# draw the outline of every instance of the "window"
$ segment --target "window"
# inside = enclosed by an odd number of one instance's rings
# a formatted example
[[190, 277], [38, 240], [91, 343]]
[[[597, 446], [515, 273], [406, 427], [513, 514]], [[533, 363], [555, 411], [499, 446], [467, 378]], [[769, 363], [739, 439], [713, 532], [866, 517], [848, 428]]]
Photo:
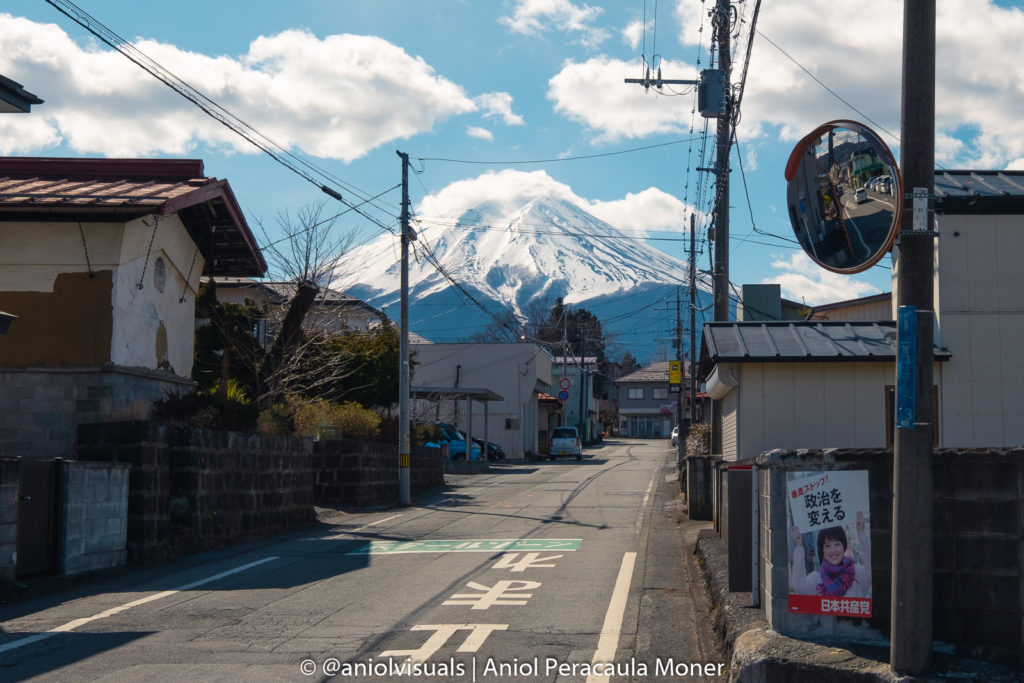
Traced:
[[652, 388], [652, 399], [668, 399], [668, 388]]
[[643, 400], [644, 396], [644, 392], [643, 388], [628, 388], [628, 399], [633, 400]]

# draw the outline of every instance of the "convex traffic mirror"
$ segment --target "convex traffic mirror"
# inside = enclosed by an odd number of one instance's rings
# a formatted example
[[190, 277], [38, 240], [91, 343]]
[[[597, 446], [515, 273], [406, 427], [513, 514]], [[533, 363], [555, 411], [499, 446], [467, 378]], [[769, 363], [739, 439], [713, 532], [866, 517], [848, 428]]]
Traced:
[[891, 249], [897, 233], [902, 213], [903, 189], [899, 170], [890, 150], [872, 130], [857, 122], [838, 120], [821, 125], [798, 142], [790, 157], [785, 170], [789, 216], [798, 241], [809, 256], [824, 269], [840, 273], [858, 273], [874, 265]]

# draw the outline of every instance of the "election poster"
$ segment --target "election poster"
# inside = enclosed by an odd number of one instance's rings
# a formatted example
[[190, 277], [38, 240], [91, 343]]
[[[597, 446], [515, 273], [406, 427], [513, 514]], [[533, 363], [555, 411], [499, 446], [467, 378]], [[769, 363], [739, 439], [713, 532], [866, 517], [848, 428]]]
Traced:
[[789, 530], [789, 612], [794, 613], [866, 618], [872, 615], [869, 485], [868, 472], [864, 470], [847, 471], [792, 471], [787, 473], [787, 495]]

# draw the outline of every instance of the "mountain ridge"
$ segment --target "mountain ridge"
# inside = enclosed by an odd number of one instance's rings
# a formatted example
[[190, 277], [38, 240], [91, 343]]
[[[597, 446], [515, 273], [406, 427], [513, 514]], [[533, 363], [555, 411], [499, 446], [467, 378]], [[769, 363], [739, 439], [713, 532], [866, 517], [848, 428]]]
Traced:
[[[588, 308], [602, 323], [610, 347], [608, 356], [616, 360], [628, 349], [641, 363], [666, 353], [676, 323], [673, 307], [653, 308], [683, 296], [688, 277], [687, 264], [597, 218], [577, 204], [560, 197], [544, 196], [486, 202], [462, 209], [454, 219], [417, 219], [418, 239], [412, 243], [409, 271], [410, 330], [433, 341], [464, 341], [493, 324], [495, 319], [510, 310], [520, 319], [536, 300], [551, 305], [560, 296], [568, 307]], [[343, 289], [398, 319], [400, 271], [397, 237], [386, 234], [349, 252], [343, 259], [338, 270], [356, 275]], [[435, 260], [462, 287], [460, 292], [434, 264]], [[700, 308], [707, 302], [707, 290], [699, 287]], [[466, 293], [494, 314], [490, 316], [469, 300]]]

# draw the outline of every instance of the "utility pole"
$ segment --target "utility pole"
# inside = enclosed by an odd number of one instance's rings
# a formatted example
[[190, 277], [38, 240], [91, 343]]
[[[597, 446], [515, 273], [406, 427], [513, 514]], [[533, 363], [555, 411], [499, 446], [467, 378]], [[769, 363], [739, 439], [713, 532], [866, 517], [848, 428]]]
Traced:
[[406, 505], [411, 504], [410, 417], [409, 395], [410, 389], [409, 338], [409, 318], [408, 314], [409, 294], [408, 269], [409, 263], [409, 242], [415, 239], [415, 235], [410, 226], [408, 179], [409, 159], [408, 154], [397, 151], [402, 163], [401, 241], [400, 312], [400, 353], [399, 386], [399, 504]]
[[[935, 32], [936, 4], [934, 0], [904, 0], [904, 29], [901, 142], [901, 164], [906, 196], [914, 197], [912, 208], [904, 204], [897, 256], [897, 278], [899, 317], [899, 346], [915, 349], [914, 365], [898, 371], [897, 385], [905, 378], [906, 396], [897, 389], [897, 425], [894, 443], [893, 484], [892, 585], [890, 666], [895, 674], [913, 676], [925, 674], [931, 669], [933, 620], [933, 412], [934, 237], [933, 222], [935, 113]], [[904, 336], [912, 337], [916, 331], [916, 343]]]
[[714, 301], [713, 309], [715, 321], [729, 321], [729, 166], [732, 132], [732, 102], [730, 83], [730, 9], [729, 0], [719, 0], [712, 16], [718, 44], [718, 67], [722, 74], [725, 98], [724, 114], [718, 117], [716, 136], [716, 187], [713, 290]]
[[685, 435], [683, 429], [683, 412], [685, 381], [685, 376], [683, 359], [684, 355], [683, 346], [683, 331], [681, 313], [681, 305], [679, 289], [677, 286], [676, 309], [676, 360], [678, 361], [680, 370], [680, 381], [677, 396], [676, 425], [679, 429], [679, 438], [677, 442], [677, 460], [682, 449], [682, 445], [685, 441]]
[[696, 265], [695, 246], [695, 214], [691, 212], [690, 219], [689, 281], [690, 337], [690, 373], [689, 386], [690, 408], [689, 414], [691, 428], [696, 422], [696, 383], [695, 379], [696, 365], [696, 336], [695, 332], [696, 314], [696, 280], [695, 269]]

